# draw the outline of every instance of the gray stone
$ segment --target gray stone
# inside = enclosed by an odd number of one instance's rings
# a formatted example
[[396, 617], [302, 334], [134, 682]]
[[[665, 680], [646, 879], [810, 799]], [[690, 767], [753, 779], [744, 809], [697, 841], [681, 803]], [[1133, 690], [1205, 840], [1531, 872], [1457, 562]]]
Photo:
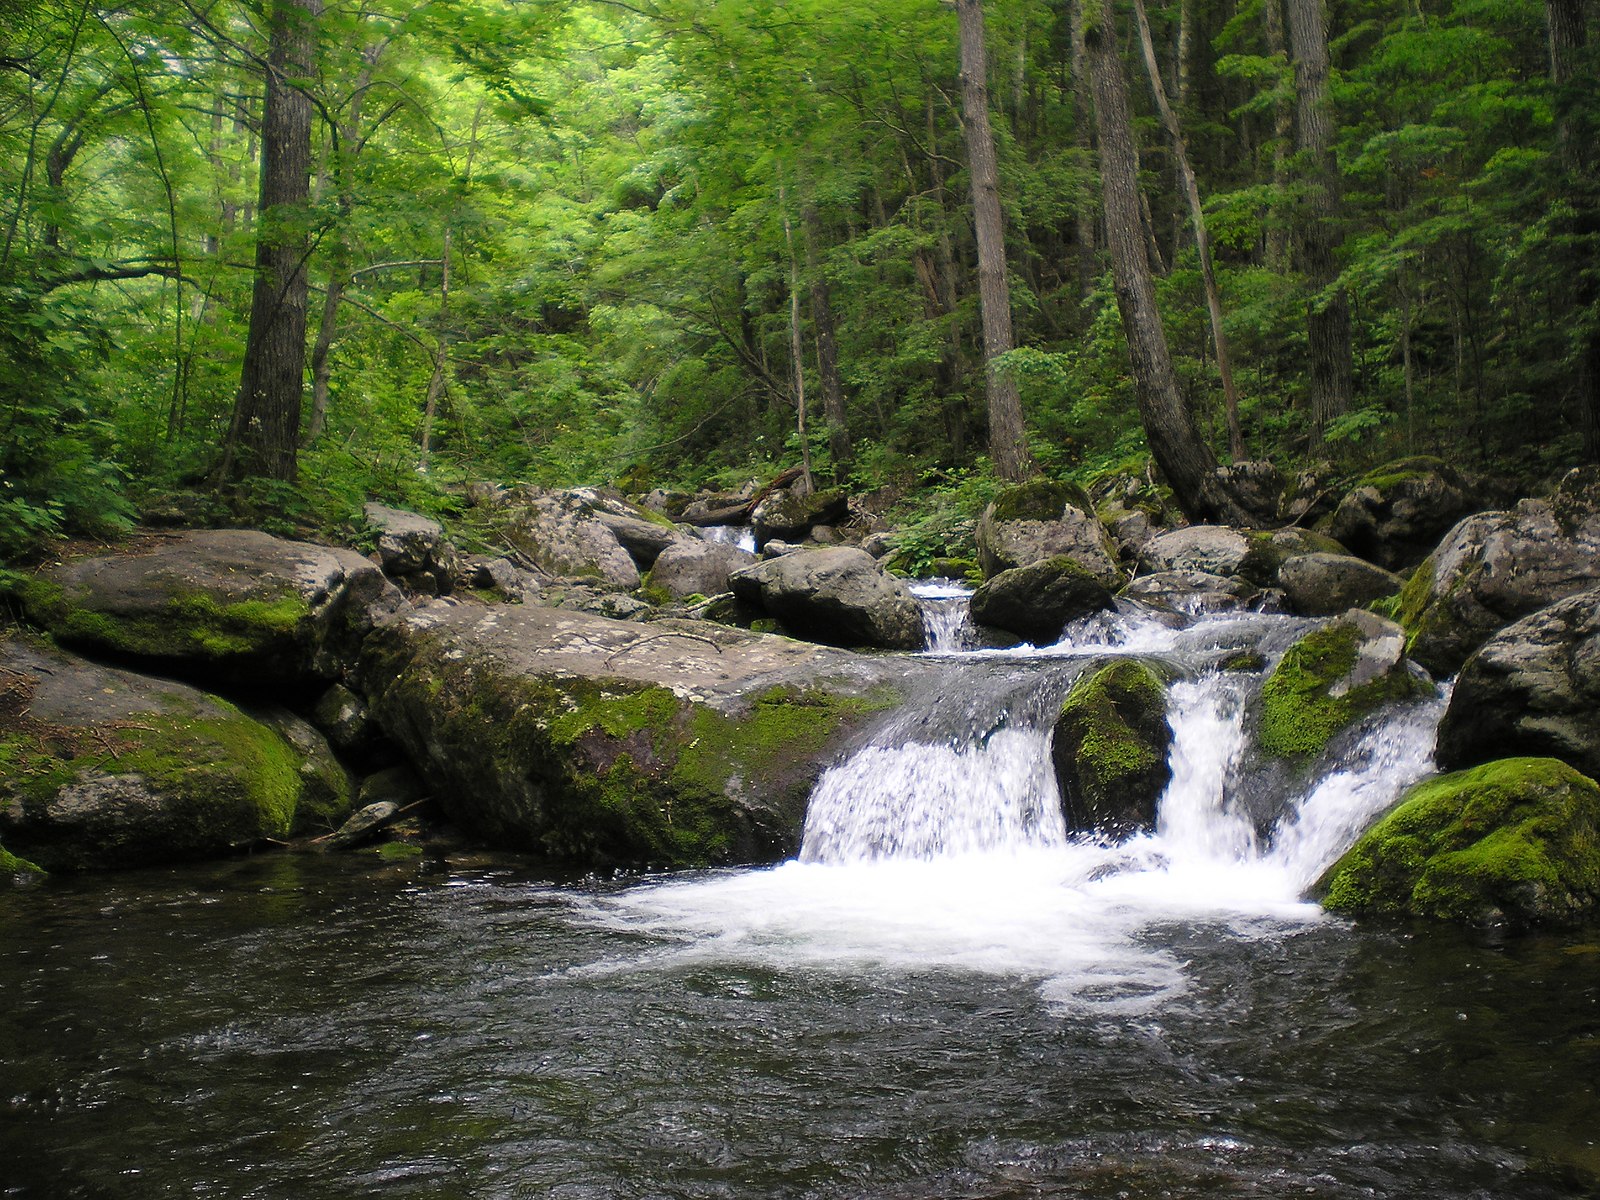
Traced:
[[1262, 460], [1246, 460], [1216, 468], [1217, 478], [1251, 518], [1258, 524], [1273, 524], [1277, 518], [1284, 489], [1284, 479], [1277, 467], [1270, 462]]
[[363, 511], [369, 529], [377, 534], [376, 549], [384, 573], [405, 583], [421, 576], [429, 576], [433, 584], [427, 591], [449, 593], [457, 566], [457, 553], [446, 538], [439, 522], [412, 512], [396, 509], [375, 503], [368, 503]]
[[729, 578], [733, 594], [748, 603], [757, 604], [797, 636], [833, 645], [918, 650], [925, 644], [921, 609], [905, 583], [888, 575], [871, 556], [852, 546], [789, 553], [734, 572]]
[[367, 841], [396, 820], [400, 811], [400, 806], [390, 801], [381, 801], [363, 806], [336, 831], [318, 840], [318, 847], [325, 850], [344, 849]]
[[1370, 472], [1342, 499], [1333, 514], [1327, 531], [1353, 553], [1394, 571], [1416, 565], [1433, 549], [1440, 537], [1462, 518], [1485, 507], [1482, 488], [1437, 458], [1417, 457], [1392, 462]]
[[1254, 585], [1239, 577], [1225, 577], [1201, 571], [1167, 571], [1137, 577], [1120, 594], [1129, 599], [1170, 612], [1191, 615], [1258, 608], [1262, 592]]
[[150, 664], [165, 672], [256, 685], [338, 678], [372, 626], [404, 606], [404, 599], [378, 568], [353, 551], [288, 541], [250, 530], [211, 530], [140, 538], [118, 553], [85, 558], [58, 565], [21, 585], [21, 599], [30, 621], [50, 631], [60, 642], [99, 654]]
[[372, 721], [366, 704], [362, 698], [342, 684], [335, 684], [320, 696], [312, 710], [313, 721], [334, 748], [342, 754], [359, 756], [371, 752], [380, 735]]
[[728, 591], [730, 572], [753, 564], [757, 561], [754, 555], [726, 543], [693, 539], [683, 541], [666, 548], [656, 560], [645, 581], [646, 587], [659, 588], [676, 598], [697, 594], [710, 596]]
[[1116, 561], [1117, 548], [1090, 507], [1087, 496], [1079, 490], [1047, 481], [1036, 481], [1006, 490], [984, 509], [975, 532], [980, 567], [986, 577], [1060, 556], [1069, 557], [1111, 589], [1121, 586], [1125, 578]]
[[380, 803], [392, 803], [397, 811], [417, 803], [429, 796], [426, 783], [410, 766], [402, 764], [377, 771], [365, 777], [360, 784], [357, 803], [365, 807]]
[[1329, 617], [1395, 594], [1404, 586], [1400, 577], [1362, 559], [1349, 555], [1311, 553], [1288, 558], [1277, 571], [1277, 582], [1284, 592], [1291, 610], [1301, 615]]
[[1141, 567], [1150, 573], [1165, 572], [1200, 572], [1223, 577], [1238, 575], [1252, 548], [1251, 540], [1243, 532], [1223, 526], [1197, 525], [1182, 528], [1158, 535], [1144, 545], [1141, 555]]
[[1493, 636], [1468, 660], [1457, 681], [1438, 734], [1438, 760], [1442, 769], [1453, 770], [1504, 757], [1543, 756], [1558, 758], [1590, 777], [1600, 776], [1600, 591], [1599, 587], [1566, 598], [1516, 622]]
[[1000, 629], [1039, 646], [1056, 642], [1068, 622], [1114, 606], [1112, 595], [1101, 581], [1068, 558], [1060, 557], [998, 573], [980, 586], [971, 598], [970, 611], [973, 622]]
[[803, 494], [792, 487], [773, 490], [750, 513], [750, 522], [758, 547], [772, 541], [793, 542], [803, 540], [818, 526], [831, 526], [846, 518], [849, 511], [849, 497], [844, 491], [832, 490]]

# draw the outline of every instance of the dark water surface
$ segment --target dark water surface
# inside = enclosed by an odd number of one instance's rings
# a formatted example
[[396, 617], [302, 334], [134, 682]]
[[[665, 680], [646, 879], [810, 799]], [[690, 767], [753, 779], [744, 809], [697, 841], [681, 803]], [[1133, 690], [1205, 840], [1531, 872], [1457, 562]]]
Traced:
[[0, 1195], [31, 1197], [899, 1197], [1549, 1197], [1600, 1194], [1600, 931], [1493, 943], [1454, 933], [1357, 930], [1331, 921], [1254, 939], [1214, 924], [1168, 924], [1143, 934], [1184, 966], [1187, 988], [1149, 1011], [1121, 1016], [1052, 1008], [1033, 979], [934, 967], [865, 969], [675, 954], [668, 936], [594, 918], [593, 907], [629, 883], [554, 881], [520, 867], [277, 856], [215, 866], [60, 882], [0, 897]]

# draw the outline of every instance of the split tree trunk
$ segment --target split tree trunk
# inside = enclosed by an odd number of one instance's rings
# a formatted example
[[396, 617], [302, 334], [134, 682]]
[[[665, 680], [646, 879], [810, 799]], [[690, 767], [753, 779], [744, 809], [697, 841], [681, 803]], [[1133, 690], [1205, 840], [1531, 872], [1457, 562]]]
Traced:
[[1191, 520], [1245, 523], [1248, 518], [1217, 476], [1217, 460], [1204, 440], [1179, 389], [1157, 303], [1139, 197], [1137, 161], [1125, 81], [1116, 42], [1112, 0], [1101, 0], [1086, 12], [1085, 42], [1090, 60], [1107, 236], [1119, 311], [1128, 346], [1140, 415], [1154, 460], [1167, 479], [1181, 508]]
[[994, 366], [994, 361], [1014, 348], [996, 156], [988, 106], [987, 67], [982, 0], [957, 0], [964, 120], [977, 247], [980, 309], [983, 332], [990, 451], [995, 473], [1003, 480], [1022, 481], [1034, 475], [1036, 467], [1028, 450], [1018, 388], [1014, 379]]

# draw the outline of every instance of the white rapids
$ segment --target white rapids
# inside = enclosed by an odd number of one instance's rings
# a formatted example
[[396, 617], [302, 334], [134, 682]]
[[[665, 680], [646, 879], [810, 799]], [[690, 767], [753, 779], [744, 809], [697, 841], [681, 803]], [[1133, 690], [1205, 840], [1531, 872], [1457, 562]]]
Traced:
[[[1155, 831], [1114, 844], [1066, 833], [1050, 752], [1050, 728], [1004, 712], [989, 730], [946, 743], [870, 744], [824, 773], [812, 794], [801, 855], [775, 868], [723, 872], [635, 887], [588, 901], [586, 918], [665, 938], [659, 961], [739, 960], [785, 969], [918, 972], [934, 969], [1034, 979], [1047, 1003], [1058, 1009], [1136, 1016], [1184, 993], [1185, 963], [1154, 932], [1200, 923], [1240, 938], [1279, 937], [1325, 918], [1304, 893], [1371, 820], [1432, 768], [1433, 739], [1445, 695], [1391, 711], [1353, 735], [1338, 761], [1277, 802], [1281, 815], [1263, 831], [1240, 799], [1251, 785], [1247, 712], [1261, 677], [1193, 668], [1193, 653], [1267, 621], [1288, 629], [1266, 640], [1280, 651], [1305, 622], [1252, 616], [1207, 618], [1188, 630], [1145, 627], [1121, 618], [1065, 635], [1095, 641], [1100, 653], [1172, 654], [1191, 668], [1169, 691], [1172, 779], [1159, 805]], [[1041, 663], [1073, 657], [1071, 645], [1031, 651]]]

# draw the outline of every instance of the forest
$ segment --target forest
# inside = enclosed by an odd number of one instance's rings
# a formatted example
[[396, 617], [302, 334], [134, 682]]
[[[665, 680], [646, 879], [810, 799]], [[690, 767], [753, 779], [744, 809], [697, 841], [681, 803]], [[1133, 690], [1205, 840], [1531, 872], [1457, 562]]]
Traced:
[[1351, 474], [1402, 455], [1430, 453], [1525, 488], [1600, 452], [1600, 113], [1594, 5], [1581, 0], [833, 0], [262, 0], [4, 0], [0, 19], [0, 556], [22, 561], [63, 536], [107, 537], [156, 510], [336, 535], [373, 498], [447, 516], [464, 480], [713, 489], [801, 464], [852, 489], [908, 495], [907, 534], [938, 543], [945, 512], [969, 515], [1003, 483], [1037, 474], [1073, 482], [1152, 459], [1192, 518], [1238, 517], [1212, 468], [1249, 459]]

